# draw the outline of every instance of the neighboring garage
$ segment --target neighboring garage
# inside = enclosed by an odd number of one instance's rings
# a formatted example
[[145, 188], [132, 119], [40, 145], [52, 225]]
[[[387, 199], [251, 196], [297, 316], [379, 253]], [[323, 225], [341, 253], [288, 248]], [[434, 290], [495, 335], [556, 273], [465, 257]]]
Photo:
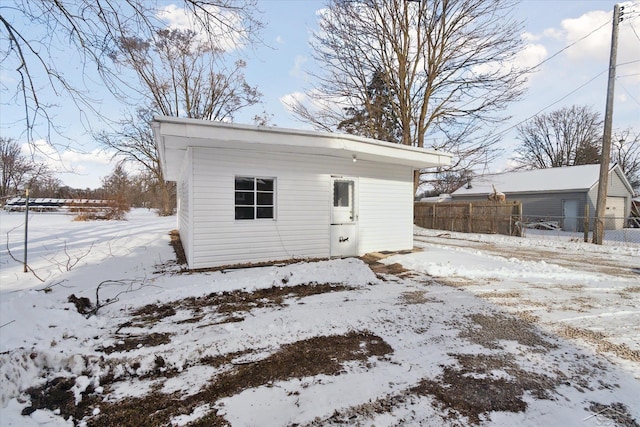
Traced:
[[[453, 201], [484, 201], [494, 189], [505, 194], [508, 201], [522, 201], [522, 212], [525, 220], [543, 219], [557, 221], [565, 231], [583, 231], [585, 205], [588, 209], [590, 218], [594, 215], [596, 206], [600, 164], [519, 171], [477, 177], [451, 194]], [[616, 164], [611, 167], [609, 172], [605, 218], [605, 229], [623, 229], [629, 216], [634, 192], [622, 169]], [[591, 228], [594, 221], [590, 221]]]

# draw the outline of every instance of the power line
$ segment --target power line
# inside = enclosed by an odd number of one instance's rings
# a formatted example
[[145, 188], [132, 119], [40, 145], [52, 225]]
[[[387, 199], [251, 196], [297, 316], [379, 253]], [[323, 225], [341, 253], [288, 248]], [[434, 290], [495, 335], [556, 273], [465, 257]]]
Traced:
[[587, 38], [607, 25], [612, 21], [609, 19], [601, 25], [579, 39], [561, 49], [549, 57], [545, 59], [536, 65], [529, 68], [524, 72], [530, 72], [559, 55], [559, 54], [572, 47], [583, 40]]
[[629, 96], [633, 101], [639, 105], [640, 105], [640, 103], [623, 84], [619, 81], [618, 82], [618, 83], [624, 90]]
[[516, 127], [529, 120], [536, 116], [547, 109], [562, 101], [581, 89], [595, 80], [603, 74], [609, 70], [605, 69], [578, 87], [550, 104], [549, 104], [538, 111], [534, 114], [526, 118], [504, 130], [497, 133], [497, 136], [501, 137], [508, 132]]
[[[576, 88], [550, 104], [549, 104], [538, 111], [534, 114], [526, 118], [504, 130], [497, 133], [497, 136], [501, 137], [508, 132], [516, 127], [529, 120], [551, 107], [564, 100], [595, 80], [609, 70], [605, 69], [581, 85]], [[549, 60], [581, 41], [611, 22], [611, 20], [603, 24], [572, 44], [568, 45], [550, 57], [541, 62], [537, 65], [528, 70], [531, 70], [538, 67]], [[624, 66], [640, 62], [640, 59], [617, 64], [617, 66]], [[631, 95], [627, 89], [623, 86], [623, 88], [635, 102], [640, 103]], [[638, 74], [631, 74], [629, 75], [617, 76], [620, 77], [634, 76]]]
[[640, 40], [640, 37], [636, 31], [634, 26], [630, 23], [630, 26], [637, 39]]

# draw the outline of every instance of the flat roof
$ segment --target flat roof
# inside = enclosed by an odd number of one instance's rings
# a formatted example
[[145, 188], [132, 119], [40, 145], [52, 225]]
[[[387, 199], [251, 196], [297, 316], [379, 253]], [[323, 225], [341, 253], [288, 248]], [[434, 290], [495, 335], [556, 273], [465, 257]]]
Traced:
[[177, 180], [184, 155], [188, 147], [258, 150], [267, 149], [271, 152], [293, 153], [331, 156], [351, 159], [354, 155], [360, 160], [403, 165], [418, 169], [450, 165], [453, 154], [392, 143], [346, 134], [312, 131], [274, 127], [234, 124], [194, 119], [159, 116], [154, 118], [152, 126], [159, 150], [161, 165], [167, 180]]

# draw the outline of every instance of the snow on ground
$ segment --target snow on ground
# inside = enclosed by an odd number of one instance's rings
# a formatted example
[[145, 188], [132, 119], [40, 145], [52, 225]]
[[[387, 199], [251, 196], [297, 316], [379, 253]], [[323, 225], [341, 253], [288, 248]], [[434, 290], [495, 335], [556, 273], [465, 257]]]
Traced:
[[[401, 255], [384, 259], [385, 263], [400, 262], [404, 267], [453, 282], [464, 289], [483, 297], [513, 313], [533, 318], [554, 333], [579, 334], [593, 345], [603, 348], [609, 345], [610, 356], [623, 356], [631, 349], [631, 356], [616, 361], [626, 366], [629, 357], [639, 363], [640, 351], [640, 245], [610, 245], [602, 246], [585, 243], [568, 235], [563, 241], [554, 233], [539, 233], [525, 239], [491, 235], [453, 233], [416, 228], [415, 243], [422, 251], [407, 255]], [[635, 377], [640, 379], [640, 371], [633, 369]]]
[[[161, 405], [149, 417], [151, 424], [185, 425], [207, 416], [228, 421], [234, 426], [329, 425], [448, 425], [454, 422], [497, 426], [561, 424], [583, 426], [640, 421], [640, 365], [640, 276], [637, 272], [640, 249], [632, 246], [598, 246], [575, 242], [447, 233], [417, 229], [416, 245], [421, 250], [380, 259], [389, 267], [372, 264], [378, 276], [360, 259], [344, 259], [257, 268], [183, 274], [174, 264], [168, 232], [175, 227], [175, 218], [158, 218], [152, 213], [137, 209], [123, 222], [73, 222], [68, 215], [32, 214], [29, 225], [29, 274], [7, 252], [21, 260], [24, 214], [0, 214], [0, 425], [117, 425], [116, 411], [130, 404], [137, 409]], [[67, 378], [69, 394], [77, 406], [90, 405], [72, 420], [61, 406], [24, 411], [35, 403], [28, 389], [54, 383]], [[82, 316], [68, 300], [70, 294], [96, 302], [96, 289], [102, 306], [94, 316]], [[216, 383], [236, 379], [246, 373], [246, 384], [220, 391]], [[163, 395], [182, 408], [164, 415]], [[356, 350], [338, 350], [338, 341], [346, 347], [355, 338]], [[402, 274], [395, 262], [415, 272]], [[313, 363], [298, 371], [308, 356]], [[334, 343], [336, 350], [325, 348], [322, 343]], [[256, 294], [250, 306], [241, 305]], [[329, 369], [335, 361], [340, 369]]]

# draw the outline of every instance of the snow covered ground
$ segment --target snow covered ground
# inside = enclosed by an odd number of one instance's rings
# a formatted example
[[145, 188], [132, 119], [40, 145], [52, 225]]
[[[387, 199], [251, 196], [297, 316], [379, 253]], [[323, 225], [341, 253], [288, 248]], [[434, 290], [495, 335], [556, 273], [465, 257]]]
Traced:
[[[123, 222], [74, 222], [68, 215], [32, 214], [29, 225], [29, 273], [21, 271], [24, 214], [0, 214], [0, 425], [138, 425], [131, 417], [142, 415], [149, 425], [221, 425], [227, 422], [234, 426], [329, 425], [422, 425], [483, 424], [495, 426], [564, 424], [568, 426], [637, 425], [640, 415], [640, 246], [598, 246], [567, 240], [462, 234], [416, 229], [416, 251], [410, 253], [213, 272], [181, 273], [169, 242], [169, 231], [175, 227], [175, 218], [159, 218], [149, 211], [136, 210]], [[80, 301], [103, 304], [94, 315], [82, 315], [68, 298], [72, 294]]]

